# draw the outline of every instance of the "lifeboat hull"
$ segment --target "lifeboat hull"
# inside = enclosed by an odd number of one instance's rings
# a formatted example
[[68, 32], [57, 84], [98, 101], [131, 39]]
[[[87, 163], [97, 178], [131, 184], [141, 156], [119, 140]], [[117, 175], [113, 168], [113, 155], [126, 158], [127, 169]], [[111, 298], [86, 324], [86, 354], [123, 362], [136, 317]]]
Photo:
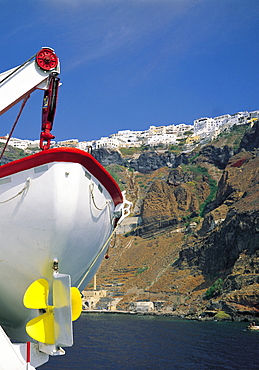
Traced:
[[53, 261], [57, 259], [60, 272], [71, 276], [72, 285], [84, 289], [96, 272], [108, 247], [107, 242], [114, 228], [116, 211], [123, 203], [123, 197], [118, 186], [106, 170], [89, 154], [80, 150], [70, 148], [58, 149], [49, 150], [5, 165], [0, 168], [0, 235], [1, 241], [0, 264], [0, 323], [12, 338], [21, 341], [28, 340], [24, 328], [26, 322], [36, 314], [23, 306], [23, 297], [26, 290], [33, 281], [43, 278], [51, 281], [53, 273]]

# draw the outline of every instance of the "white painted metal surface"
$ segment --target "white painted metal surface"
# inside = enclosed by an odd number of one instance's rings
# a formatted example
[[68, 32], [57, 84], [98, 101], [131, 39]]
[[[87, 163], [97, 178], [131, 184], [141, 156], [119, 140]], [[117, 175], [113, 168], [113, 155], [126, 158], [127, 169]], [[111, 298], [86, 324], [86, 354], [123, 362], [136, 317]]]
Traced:
[[[9, 78], [1, 84], [0, 95], [0, 115], [5, 112], [18, 102], [24, 97], [36, 89], [41, 89], [45, 90], [47, 87], [47, 80], [50, 73], [42, 70], [36, 64], [35, 60], [32, 60], [23, 67]], [[0, 74], [0, 81], [2, 80], [14, 70], [18, 67], [12, 69]]]

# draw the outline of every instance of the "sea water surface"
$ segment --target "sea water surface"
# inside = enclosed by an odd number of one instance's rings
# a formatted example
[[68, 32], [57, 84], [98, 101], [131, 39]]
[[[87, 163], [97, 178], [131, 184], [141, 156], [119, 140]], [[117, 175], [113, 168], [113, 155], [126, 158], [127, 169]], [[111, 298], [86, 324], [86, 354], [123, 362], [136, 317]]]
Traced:
[[70, 369], [107, 370], [134, 370], [165, 369], [212, 370], [217, 369], [246, 370], [259, 369], [259, 332], [251, 332], [246, 330], [247, 323], [201, 322], [183, 320], [170, 317], [146, 316], [114, 314], [97, 314], [83, 313], [80, 318], [74, 324], [74, 346], [66, 349], [66, 356], [50, 357], [50, 361], [38, 369], [45, 370], [66, 370]]

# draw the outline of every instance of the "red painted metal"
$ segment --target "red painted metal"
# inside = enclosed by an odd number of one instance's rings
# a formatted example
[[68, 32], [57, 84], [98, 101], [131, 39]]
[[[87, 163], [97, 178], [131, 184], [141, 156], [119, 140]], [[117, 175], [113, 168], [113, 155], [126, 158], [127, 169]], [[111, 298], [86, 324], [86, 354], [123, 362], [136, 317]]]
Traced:
[[53, 50], [54, 49], [46, 48], [42, 48], [36, 55], [36, 61], [39, 67], [44, 70], [47, 71], [48, 71], [52, 70], [56, 68], [58, 64], [58, 58]]
[[26, 341], [26, 362], [29, 363], [31, 362], [31, 348], [29, 340], [27, 343]]
[[119, 187], [115, 181], [105, 168], [90, 154], [81, 150], [74, 148], [55, 148], [44, 151], [38, 153], [9, 163], [4, 165], [0, 167], [0, 178], [13, 175], [13, 174], [33, 168], [45, 164], [56, 162], [69, 162], [81, 164], [86, 170], [90, 173], [104, 186], [111, 196], [115, 205], [119, 204], [123, 202], [123, 197]]
[[60, 79], [53, 74], [49, 76], [49, 88], [45, 91], [44, 96], [42, 110], [42, 126], [41, 130], [42, 130], [40, 137], [40, 147], [43, 151], [49, 149], [51, 140], [55, 138], [50, 131], [52, 130], [55, 113]]

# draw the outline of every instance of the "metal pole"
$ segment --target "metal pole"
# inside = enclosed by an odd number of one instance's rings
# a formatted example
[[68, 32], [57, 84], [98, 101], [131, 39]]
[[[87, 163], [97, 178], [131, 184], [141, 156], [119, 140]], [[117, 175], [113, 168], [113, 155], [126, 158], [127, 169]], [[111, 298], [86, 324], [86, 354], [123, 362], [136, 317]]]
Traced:
[[26, 345], [26, 370], [29, 370], [30, 369], [31, 353], [31, 349], [30, 342], [27, 342]]

